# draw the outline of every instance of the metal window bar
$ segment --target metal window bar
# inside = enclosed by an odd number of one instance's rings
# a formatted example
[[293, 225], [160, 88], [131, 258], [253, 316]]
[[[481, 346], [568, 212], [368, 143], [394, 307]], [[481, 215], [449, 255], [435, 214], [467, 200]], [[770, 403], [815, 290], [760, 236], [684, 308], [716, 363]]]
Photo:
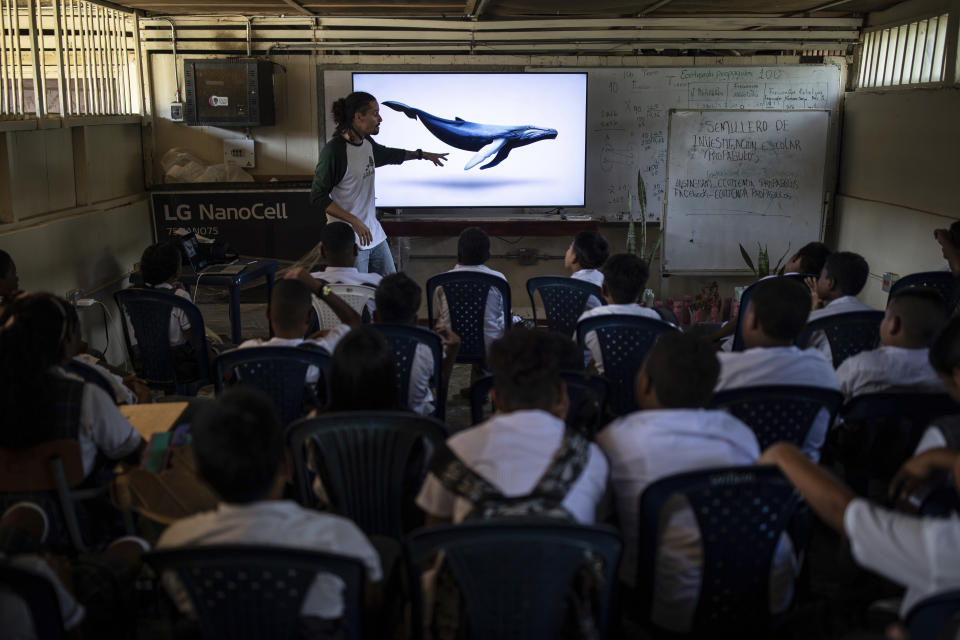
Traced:
[[8, 15], [12, 29], [12, 40], [15, 57], [13, 64], [16, 79], [15, 84], [15, 89], [17, 101], [17, 115], [24, 115], [24, 89], [23, 58], [20, 43], [20, 12], [19, 7], [15, 5], [15, 0], [8, 3]]
[[11, 109], [10, 102], [11, 88], [9, 83], [8, 70], [10, 66], [7, 57], [7, 21], [5, 12], [0, 4], [0, 115], [10, 114]]
[[936, 38], [937, 18], [931, 18], [927, 20], [926, 35], [923, 52], [923, 60], [920, 78], [920, 82], [927, 83], [931, 81], [932, 61]]
[[902, 72], [899, 80], [899, 84], [909, 84], [912, 70], [913, 60], [916, 43], [917, 29], [917, 23], [913, 23], [909, 25], [904, 50]]
[[931, 79], [934, 83], [943, 81], [943, 73], [945, 54], [945, 50], [947, 31], [947, 16], [944, 15], [939, 17], [932, 61]]
[[896, 29], [896, 44], [893, 63], [891, 71], [890, 85], [899, 85], [902, 72], [904, 53], [904, 49], [907, 30], [906, 24]]
[[883, 86], [916, 85], [920, 84], [942, 82], [945, 67], [948, 21], [947, 13], [888, 28], [879, 29], [864, 33], [857, 86], [863, 88]]

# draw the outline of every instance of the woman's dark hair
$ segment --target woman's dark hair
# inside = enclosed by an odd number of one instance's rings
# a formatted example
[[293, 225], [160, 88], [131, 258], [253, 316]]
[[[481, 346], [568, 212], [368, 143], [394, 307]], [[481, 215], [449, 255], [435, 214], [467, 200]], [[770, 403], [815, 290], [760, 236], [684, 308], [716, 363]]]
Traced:
[[371, 102], [377, 101], [374, 96], [366, 92], [354, 92], [333, 102], [331, 110], [338, 134], [349, 130], [352, 126], [355, 113], [359, 111], [363, 113]]
[[14, 266], [14, 262], [10, 254], [3, 250], [0, 250], [0, 278], [4, 277], [9, 274], [9, 273]]
[[932, 343], [929, 353], [929, 361], [934, 370], [941, 375], [952, 376], [953, 370], [960, 367], [960, 317], [953, 317], [942, 329]]
[[389, 410], [397, 408], [398, 398], [398, 382], [396, 372], [395, 354], [383, 336], [370, 326], [362, 326], [354, 329], [339, 341], [332, 355], [329, 372], [330, 399], [328, 411]]
[[598, 231], [584, 231], [578, 233], [574, 238], [572, 245], [578, 264], [584, 269], [599, 269], [606, 261], [609, 257], [609, 243]]

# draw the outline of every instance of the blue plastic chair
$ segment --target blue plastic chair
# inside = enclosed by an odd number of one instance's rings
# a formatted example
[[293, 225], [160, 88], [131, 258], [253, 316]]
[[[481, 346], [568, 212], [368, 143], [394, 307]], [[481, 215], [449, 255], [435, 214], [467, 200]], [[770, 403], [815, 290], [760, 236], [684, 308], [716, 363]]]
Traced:
[[487, 274], [468, 271], [456, 271], [438, 274], [430, 277], [426, 283], [426, 291], [429, 327], [435, 326], [434, 301], [434, 292], [438, 287], [443, 289], [450, 315], [452, 330], [460, 337], [461, 345], [456, 361], [460, 363], [466, 363], [486, 366], [486, 351], [484, 339], [484, 316], [488, 292], [492, 287], [501, 293], [503, 304], [502, 312], [505, 330], [509, 330], [512, 322], [510, 285], [501, 278]]
[[[599, 562], [598, 609], [595, 618], [598, 639], [605, 637], [622, 545], [619, 534], [611, 527], [571, 524], [556, 520], [499, 518], [494, 520], [433, 527], [416, 530], [405, 541], [414, 581], [414, 612], [423, 611], [421, 581], [422, 568], [432, 566], [433, 555], [441, 551], [463, 598], [469, 638], [489, 640], [508, 639], [553, 640], [559, 637], [565, 621], [566, 598], [576, 573], [586, 562]], [[415, 615], [415, 624], [423, 624], [419, 616]]]
[[701, 535], [703, 550], [702, 579], [691, 627], [691, 637], [766, 637], [775, 623], [769, 611], [769, 576], [775, 550], [800, 500], [793, 487], [777, 468], [745, 466], [710, 469], [680, 474], [664, 478], [649, 485], [639, 498], [638, 574], [637, 582], [640, 599], [640, 620], [649, 620], [653, 601], [656, 559], [660, 541], [663, 511], [670, 498], [678, 494], [684, 496], [694, 513]]
[[431, 350], [434, 365], [432, 380], [435, 408], [433, 415], [440, 420], [444, 420], [447, 389], [442, 380], [443, 354], [442, 337], [430, 329], [412, 325], [381, 323], [370, 325], [382, 334], [393, 349], [396, 357], [400, 407], [409, 407], [409, 394], [411, 373], [417, 347], [421, 343]]
[[29, 609], [36, 637], [45, 640], [56, 640], [65, 636], [59, 602], [54, 586], [49, 579], [32, 572], [11, 565], [3, 560], [0, 564], [0, 587], [5, 587], [24, 601]]
[[838, 368], [844, 360], [862, 351], [877, 349], [880, 343], [879, 327], [884, 317], [884, 311], [860, 311], [832, 315], [809, 322], [797, 340], [797, 345], [801, 348], [806, 348], [813, 335], [820, 330], [824, 332], [830, 345], [834, 368]]
[[116, 403], [116, 394], [112, 385], [108, 379], [98, 370], [84, 362], [73, 359], [72, 358], [65, 368], [67, 372], [71, 373], [80, 377], [87, 383], [93, 384], [103, 390]]
[[[905, 618], [905, 624], [909, 632], [909, 638], [916, 640], [932, 640], [942, 638], [954, 638], [960, 622], [960, 589], [925, 598], [908, 611]], [[953, 633], [944, 633], [948, 628], [952, 629]]]
[[829, 412], [831, 425], [843, 401], [843, 395], [838, 391], [820, 387], [800, 386], [755, 386], [717, 392], [711, 400], [710, 407], [725, 409], [752, 429], [756, 435], [761, 451], [776, 442], [785, 441], [802, 447], [813, 424], [822, 408]]
[[919, 272], [903, 276], [892, 284], [890, 290], [888, 298], [901, 289], [912, 287], [927, 287], [937, 290], [943, 298], [948, 310], [952, 311], [960, 301], [960, 279], [956, 278], [950, 271], [932, 271], [930, 272]]
[[608, 406], [613, 414], [618, 416], [637, 410], [634, 387], [636, 375], [642, 366], [647, 353], [661, 333], [678, 330], [673, 325], [656, 319], [632, 315], [612, 314], [586, 318], [577, 324], [577, 340], [581, 348], [585, 348], [585, 337], [591, 330], [596, 332], [600, 347], [604, 370], [603, 376], [610, 381], [610, 395], [608, 399]]
[[[121, 325], [128, 354], [138, 353], [134, 363], [139, 375], [145, 379], [150, 386], [169, 391], [173, 390], [180, 395], [194, 395], [199, 388], [210, 382], [209, 365], [203, 317], [196, 305], [174, 294], [163, 291], [131, 288], [115, 292], [114, 298], [126, 321], [122, 319]], [[169, 327], [171, 311], [175, 308], [181, 309], [190, 321], [198, 378], [194, 380], [180, 379], [175, 369], [174, 352], [169, 341]], [[128, 328], [128, 321], [132, 328], [133, 337]], [[133, 344], [132, 336], [136, 341], [136, 351]]]
[[413, 501], [426, 474], [429, 455], [447, 439], [444, 424], [435, 419], [406, 412], [383, 411], [379, 412], [341, 412], [327, 414], [294, 422], [286, 430], [286, 442], [292, 454], [294, 466], [293, 488], [296, 501], [307, 507], [318, 507], [318, 499], [312, 488], [312, 473], [307, 466], [307, 443], [313, 441], [318, 457], [319, 475], [333, 511], [351, 519], [368, 535], [381, 535], [399, 539], [410, 529], [408, 525], [415, 510]]
[[598, 299], [601, 305], [605, 304], [600, 287], [592, 283], [564, 276], [536, 276], [528, 279], [526, 284], [535, 323], [537, 319], [535, 293], [539, 292], [543, 304], [545, 316], [549, 330], [559, 332], [568, 336], [573, 335], [579, 318], [586, 309], [586, 305], [591, 295]]
[[363, 562], [357, 558], [316, 551], [260, 545], [204, 545], [154, 551], [144, 555], [142, 559], [158, 573], [171, 571], [179, 578], [196, 612], [204, 640], [258, 640], [264, 638], [293, 639], [302, 637], [299, 627], [300, 612], [305, 598], [318, 573], [334, 574], [344, 582], [342, 593], [344, 611], [341, 621], [345, 632], [342, 637], [358, 640], [362, 637], [362, 614], [366, 571]]
[[[732, 351], [743, 351], [745, 348], [742, 335], [742, 321], [750, 301], [754, 287], [763, 280], [758, 280], [747, 287], [741, 296], [738, 314], [736, 318], [736, 327], [732, 347]], [[808, 277], [812, 277], [817, 278], [819, 274], [791, 274], [789, 275], [779, 276], [803, 283], [804, 279]]]
[[[260, 346], [229, 351], [219, 355], [214, 359], [215, 385], [217, 395], [223, 390], [225, 373], [233, 372], [233, 384], [251, 385], [266, 393], [272, 400], [284, 424], [288, 424], [303, 415], [304, 404], [320, 406], [326, 395], [325, 391], [330, 361], [330, 356], [324, 349], [294, 346]], [[317, 389], [321, 390], [319, 397], [316, 391], [305, 388], [305, 377], [310, 366], [318, 367], [320, 374]]]

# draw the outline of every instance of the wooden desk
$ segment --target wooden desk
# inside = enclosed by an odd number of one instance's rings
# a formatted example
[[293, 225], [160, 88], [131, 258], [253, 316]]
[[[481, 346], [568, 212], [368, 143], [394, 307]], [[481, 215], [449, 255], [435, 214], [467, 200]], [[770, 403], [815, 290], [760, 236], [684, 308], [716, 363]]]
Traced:
[[153, 434], [165, 432], [169, 430], [188, 407], [189, 402], [163, 402], [159, 403], [132, 405], [121, 405], [117, 408], [128, 419], [144, 440], [149, 441]]

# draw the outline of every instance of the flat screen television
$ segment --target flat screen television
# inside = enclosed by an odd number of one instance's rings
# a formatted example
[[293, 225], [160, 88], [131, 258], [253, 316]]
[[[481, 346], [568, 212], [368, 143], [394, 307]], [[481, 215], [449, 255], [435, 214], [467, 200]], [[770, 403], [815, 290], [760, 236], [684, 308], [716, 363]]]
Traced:
[[448, 161], [442, 169], [427, 161], [409, 161], [400, 166], [383, 166], [376, 170], [377, 206], [394, 208], [451, 207], [575, 207], [584, 206], [587, 74], [575, 73], [353, 73], [353, 90], [369, 92], [378, 100], [383, 121], [375, 141], [389, 147], [449, 153]]

